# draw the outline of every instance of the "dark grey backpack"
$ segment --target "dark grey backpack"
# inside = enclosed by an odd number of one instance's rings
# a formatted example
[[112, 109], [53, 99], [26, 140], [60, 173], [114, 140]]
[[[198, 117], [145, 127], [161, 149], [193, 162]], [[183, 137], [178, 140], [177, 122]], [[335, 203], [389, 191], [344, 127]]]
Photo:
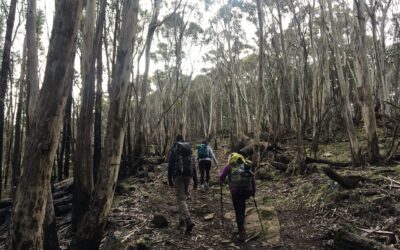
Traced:
[[193, 167], [192, 158], [192, 152], [191, 145], [187, 142], [177, 142], [175, 147], [176, 157], [176, 175], [179, 176], [192, 176]]

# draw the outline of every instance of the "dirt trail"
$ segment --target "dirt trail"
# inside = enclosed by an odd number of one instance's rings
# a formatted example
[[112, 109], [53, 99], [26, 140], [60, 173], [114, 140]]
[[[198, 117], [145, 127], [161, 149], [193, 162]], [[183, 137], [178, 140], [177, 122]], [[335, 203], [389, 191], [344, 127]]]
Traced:
[[[167, 165], [163, 164], [155, 168], [154, 172], [150, 173], [148, 177], [139, 179], [132, 177], [121, 184], [114, 203], [107, 230], [122, 240], [125, 245], [139, 244], [154, 249], [289, 249], [319, 249], [318, 245], [313, 240], [302, 238], [310, 228], [304, 222], [304, 217], [297, 217], [297, 211], [283, 211], [278, 214], [283, 230], [280, 234], [284, 237], [279, 241], [279, 228], [273, 245], [268, 243], [258, 235], [249, 233], [249, 237], [256, 236], [245, 243], [238, 243], [234, 233], [237, 229], [233, 220], [224, 219], [225, 223], [224, 228], [221, 227], [220, 198], [220, 187], [218, 181], [218, 174], [222, 166], [213, 166], [209, 191], [191, 190], [188, 204], [195, 226], [191, 235], [187, 236], [183, 234], [183, 229], [177, 229], [178, 219], [174, 189], [167, 186]], [[275, 195], [274, 184], [266, 182], [259, 186], [256, 196], [259, 206], [263, 206], [263, 201]], [[224, 212], [233, 215], [233, 208], [227, 185], [223, 187]], [[168, 221], [168, 227], [162, 228], [155, 228], [151, 221], [156, 214], [164, 216]], [[227, 162], [223, 151], [217, 151], [216, 154], [220, 164]], [[248, 210], [254, 210], [253, 202], [250, 198], [247, 203]], [[254, 224], [259, 226], [258, 217]], [[300, 227], [297, 220], [302, 220]]]

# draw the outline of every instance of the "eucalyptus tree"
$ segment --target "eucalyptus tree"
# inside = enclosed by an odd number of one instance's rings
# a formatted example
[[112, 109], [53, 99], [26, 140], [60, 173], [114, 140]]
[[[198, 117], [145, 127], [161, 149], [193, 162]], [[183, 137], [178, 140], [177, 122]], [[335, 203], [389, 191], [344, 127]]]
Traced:
[[117, 59], [112, 80], [112, 90], [110, 98], [110, 106], [107, 123], [107, 129], [104, 143], [105, 147], [102, 153], [102, 161], [99, 169], [98, 180], [95, 185], [93, 193], [90, 202], [90, 208], [85, 214], [73, 239], [73, 249], [98, 249], [102, 238], [104, 228], [110, 211], [116, 185], [119, 169], [126, 125], [126, 119], [128, 104], [128, 99], [131, 86], [129, 80], [132, 66], [133, 48], [135, 43], [138, 18], [139, 1], [124, 0], [123, 4], [121, 29], [117, 54]]
[[[85, 19], [86, 27], [84, 32], [86, 41], [84, 50], [85, 52], [83, 72], [83, 84], [81, 108], [77, 123], [77, 142], [74, 164], [74, 187], [73, 218], [72, 216], [73, 229], [75, 230], [84, 215], [89, 208], [89, 203], [94, 184], [93, 169], [92, 138], [93, 134], [92, 127], [94, 117], [93, 110], [95, 102], [95, 66], [101, 44], [103, 27], [105, 20], [106, 0], [100, 0], [100, 9], [95, 28], [94, 25], [95, 1], [92, 3], [88, 2], [87, 6]], [[102, 143], [98, 141], [96, 143]], [[97, 170], [94, 172], [97, 174]]]
[[258, 81], [256, 95], [256, 101], [255, 108], [256, 106], [255, 125], [254, 131], [255, 137], [254, 148], [253, 152], [255, 152], [255, 157], [252, 158], [258, 168], [259, 165], [260, 153], [259, 141], [260, 143], [261, 124], [262, 102], [264, 74], [264, 43], [264, 15], [262, 2], [261, 0], [257, 0], [257, 8], [258, 24], [259, 52], [258, 76]]
[[86, 3], [83, 21], [82, 43], [81, 50], [82, 56], [81, 69], [82, 85], [80, 110], [77, 122], [77, 132], [76, 151], [74, 155], [74, 163], [73, 167], [74, 177], [74, 196], [73, 203], [72, 226], [72, 230], [75, 231], [78, 223], [82, 218], [83, 215], [88, 208], [90, 198], [94, 184], [93, 173], [93, 153], [92, 142], [93, 132], [92, 128], [94, 116], [93, 111], [95, 99], [95, 85], [94, 76], [95, 62], [92, 58], [96, 59], [97, 52], [93, 46], [94, 41], [96, 4], [96, 0], [88, 0]]
[[378, 141], [376, 119], [371, 86], [371, 77], [369, 71], [369, 66], [367, 54], [366, 20], [367, 16], [367, 12], [366, 10], [367, 6], [365, 0], [354, 0], [357, 8], [357, 13], [358, 25], [356, 25], [357, 57], [356, 63], [358, 64], [356, 75], [357, 81], [357, 85], [358, 99], [362, 107], [363, 121], [368, 143], [368, 161], [375, 164], [380, 158], [378, 145]]
[[192, 46], [197, 46], [203, 31], [199, 25], [193, 21], [198, 17], [198, 9], [196, 4], [185, 1], [176, 10], [171, 12], [163, 22], [157, 32], [164, 38], [158, 44], [158, 48], [155, 59], [162, 62], [167, 73], [167, 79], [166, 86], [161, 87], [166, 91], [157, 92], [166, 94], [163, 100], [160, 118], [156, 118], [155, 129], [163, 122], [166, 139], [171, 142], [174, 134], [179, 133], [186, 134], [187, 112], [188, 95], [186, 94], [190, 88], [191, 79], [193, 72], [193, 65], [191, 70], [190, 75], [184, 75], [183, 70], [182, 63], [189, 65], [193, 64], [190, 53]]
[[62, 113], [64, 109], [69, 90], [73, 86], [69, 86], [65, 80], [66, 73], [71, 66], [74, 52], [74, 43], [75, 41], [83, 5], [83, 1], [77, 0], [72, 1], [60, 1], [57, 6], [53, 26], [52, 37], [47, 58], [46, 69], [42, 87], [39, 95], [31, 125], [31, 130], [27, 138], [26, 148], [23, 161], [24, 169], [17, 191], [14, 203], [12, 222], [10, 229], [8, 245], [8, 249], [42, 249], [43, 232], [42, 228], [44, 221], [45, 209], [48, 199], [52, 167], [54, 157], [59, 139], [62, 121]]
[[[2, 58], [0, 74], [0, 186], [2, 186], [2, 181], [3, 175], [2, 177], [3, 157], [3, 143], [4, 123], [5, 113], [4, 115], [5, 100], [7, 89], [8, 80], [10, 67], [10, 57], [12, 41], [12, 37], [14, 25], [16, 9], [17, 0], [11, 0], [8, 13], [6, 25], [6, 30], [4, 42], [4, 47], [2, 53]], [[0, 190], [0, 200], [1, 198], [1, 188]]]
[[39, 92], [39, 87], [38, 64], [38, 45], [37, 22], [37, 15], [36, 0], [28, 0], [27, 9], [26, 27], [27, 51], [27, 76], [28, 96], [27, 127], [27, 131], [29, 134], [30, 121], [34, 111]]
[[211, 38], [212, 44], [217, 48], [209, 55], [212, 56], [221, 77], [220, 81], [228, 98], [229, 108], [229, 119], [228, 123], [230, 127], [230, 131], [231, 147], [234, 147], [242, 133], [242, 128], [240, 106], [240, 102], [241, 90], [239, 76], [239, 58], [248, 50], [244, 40], [245, 34], [241, 22], [243, 18], [243, 13], [241, 7], [241, 3], [236, 1], [229, 1], [219, 8], [216, 15], [210, 22], [210, 26], [211, 32], [215, 35]]
[[20, 72], [20, 76], [18, 80], [19, 87], [18, 100], [16, 115], [16, 119], [14, 129], [14, 146], [11, 163], [12, 167], [12, 177], [11, 182], [12, 196], [14, 196], [16, 190], [12, 187], [17, 187], [19, 178], [21, 171], [21, 154], [22, 149], [21, 145], [22, 137], [22, 119], [24, 96], [24, 91], [26, 75], [26, 38], [23, 43], [22, 54], [22, 58]]
[[[390, 7], [392, 3], [392, 0], [379, 1], [375, 0], [369, 0], [370, 6], [366, 12], [370, 18], [371, 25], [375, 60], [376, 71], [377, 91], [376, 95], [379, 99], [379, 103], [380, 111], [387, 115], [389, 114], [389, 106], [387, 103], [389, 100], [389, 94], [391, 89], [387, 81], [387, 67], [385, 59], [386, 50], [385, 33], [386, 35], [385, 29], [387, 22], [387, 18]], [[378, 31], [379, 33], [379, 39], [378, 36]], [[358, 6], [362, 3], [360, 2]]]
[[342, 113], [345, 123], [347, 132], [350, 142], [350, 148], [353, 164], [355, 166], [360, 166], [362, 163], [360, 146], [359, 141], [357, 137], [355, 127], [352, 118], [351, 111], [351, 104], [349, 98], [349, 86], [348, 82], [345, 78], [343, 70], [342, 57], [342, 52], [340, 48], [339, 41], [339, 35], [335, 24], [335, 20], [333, 15], [332, 0], [327, 0], [328, 10], [329, 15], [330, 25], [332, 36], [332, 42], [334, 53], [335, 59], [335, 63], [340, 89], [340, 101], [341, 105]]

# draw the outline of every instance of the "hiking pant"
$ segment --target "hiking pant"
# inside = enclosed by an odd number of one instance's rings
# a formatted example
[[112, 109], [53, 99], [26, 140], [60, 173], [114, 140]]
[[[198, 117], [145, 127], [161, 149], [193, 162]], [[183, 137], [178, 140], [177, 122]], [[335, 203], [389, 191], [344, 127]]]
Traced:
[[246, 200], [250, 197], [250, 193], [247, 191], [240, 191], [240, 190], [230, 194], [232, 194], [232, 200], [235, 211], [237, 227], [239, 232], [243, 232], [245, 228], [244, 227], [245, 220]]
[[204, 178], [206, 175], [206, 182], [209, 183], [210, 177], [211, 160], [201, 160], [199, 161], [200, 177], [200, 184], [204, 184]]
[[179, 221], [180, 220], [185, 220], [189, 218], [190, 218], [188, 207], [186, 203], [187, 196], [188, 194], [188, 188], [192, 177], [188, 176], [176, 176], [174, 180], [174, 184], [178, 206]]

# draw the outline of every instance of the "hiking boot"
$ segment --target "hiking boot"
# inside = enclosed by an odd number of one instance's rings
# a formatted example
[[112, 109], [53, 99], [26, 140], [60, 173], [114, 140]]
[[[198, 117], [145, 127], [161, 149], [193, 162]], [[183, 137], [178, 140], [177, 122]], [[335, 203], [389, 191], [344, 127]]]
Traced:
[[192, 230], [195, 225], [190, 218], [187, 218], [185, 222], [186, 226], [185, 234], [190, 234]]
[[204, 190], [207, 191], [208, 191], [209, 187], [209, 183], [206, 182], [204, 185]]
[[204, 183], [203, 185], [202, 183], [199, 188], [200, 191], [204, 191], [205, 187]]
[[239, 242], [243, 242], [245, 241], [247, 237], [246, 238], [246, 233], [243, 229], [242, 231], [239, 231], [238, 234], [238, 240]]

